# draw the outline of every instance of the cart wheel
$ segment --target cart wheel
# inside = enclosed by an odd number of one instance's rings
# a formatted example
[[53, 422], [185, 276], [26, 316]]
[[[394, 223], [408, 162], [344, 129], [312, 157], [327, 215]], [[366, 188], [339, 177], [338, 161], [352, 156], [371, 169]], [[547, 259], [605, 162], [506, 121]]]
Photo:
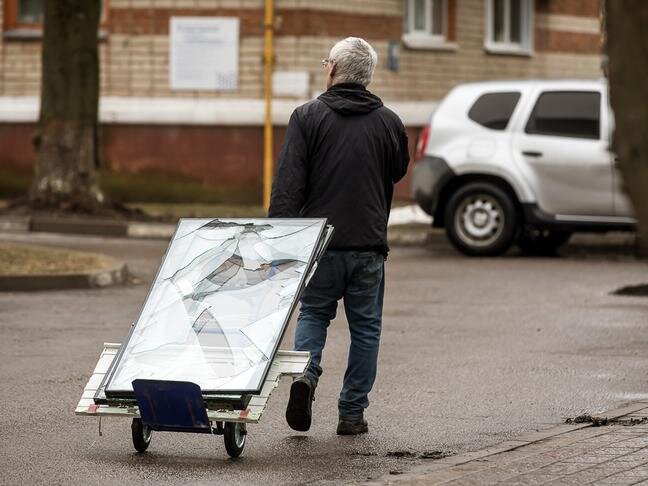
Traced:
[[246, 424], [241, 422], [226, 422], [224, 426], [224, 441], [226, 450], [229, 456], [233, 458], [239, 457], [243, 450], [245, 445], [247, 432], [246, 429]]
[[131, 425], [133, 445], [138, 452], [142, 453], [146, 451], [151, 441], [152, 436], [152, 432], [150, 428], [142, 422], [141, 418], [133, 418], [132, 425]]

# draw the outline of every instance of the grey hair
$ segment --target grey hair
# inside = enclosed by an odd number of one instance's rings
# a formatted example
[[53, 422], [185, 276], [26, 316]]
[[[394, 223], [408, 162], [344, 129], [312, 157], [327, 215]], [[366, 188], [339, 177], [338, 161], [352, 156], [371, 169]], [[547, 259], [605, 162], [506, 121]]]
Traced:
[[378, 58], [377, 54], [373, 47], [363, 39], [356, 37], [347, 37], [334, 45], [329, 54], [329, 60], [336, 63], [336, 72], [333, 79], [333, 84], [346, 83], [356, 83], [366, 87], [371, 82]]

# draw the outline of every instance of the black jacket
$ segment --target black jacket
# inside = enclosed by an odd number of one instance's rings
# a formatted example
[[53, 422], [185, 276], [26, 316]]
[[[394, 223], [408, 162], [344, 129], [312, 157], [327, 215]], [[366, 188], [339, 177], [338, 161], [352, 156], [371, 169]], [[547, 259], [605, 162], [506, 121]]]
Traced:
[[316, 99], [296, 108], [290, 119], [285, 140], [279, 155], [278, 165], [273, 185], [268, 217], [326, 217], [336, 230], [328, 248], [342, 250], [372, 250], [387, 254], [387, 224], [393, 193], [393, 185], [405, 175], [409, 160], [407, 136], [404, 126], [396, 114], [384, 106], [381, 100], [359, 84], [339, 84], [332, 87]]

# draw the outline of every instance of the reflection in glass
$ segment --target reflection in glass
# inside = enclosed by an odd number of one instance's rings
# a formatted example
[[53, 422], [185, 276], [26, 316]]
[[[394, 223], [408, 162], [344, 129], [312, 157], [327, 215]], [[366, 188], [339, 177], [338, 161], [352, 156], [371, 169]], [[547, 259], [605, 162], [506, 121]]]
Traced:
[[521, 43], [521, 19], [520, 4], [521, 0], [510, 0], [510, 42], [515, 43]]
[[504, 25], [504, 20], [505, 0], [493, 0], [494, 5], [493, 20], [493, 37], [496, 42], [503, 42], [507, 39], [505, 38]]
[[432, 35], [443, 35], [444, 4], [444, 0], [433, 0], [432, 3]]
[[414, 31], [425, 31], [425, 10], [426, 10], [425, 6], [426, 0], [414, 0]]
[[43, 22], [43, 0], [18, 0], [18, 22], [28, 24], [38, 24]]
[[220, 220], [186, 219], [181, 221], [141, 313], [106, 388], [106, 395], [132, 391], [131, 382], [137, 378], [188, 381], [196, 383], [206, 392], [254, 392], [260, 388], [301, 287], [315, 257], [319, 253], [325, 240], [324, 219], [276, 219]]

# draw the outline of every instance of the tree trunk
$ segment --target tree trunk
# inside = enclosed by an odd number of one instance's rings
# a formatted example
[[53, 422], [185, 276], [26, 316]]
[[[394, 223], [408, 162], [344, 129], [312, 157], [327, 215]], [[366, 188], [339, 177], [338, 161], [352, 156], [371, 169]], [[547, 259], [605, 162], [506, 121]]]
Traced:
[[611, 103], [615, 115], [616, 125], [613, 137], [613, 150], [617, 155], [625, 189], [633, 204], [638, 223], [639, 251], [644, 256], [648, 256], [648, 54], [648, 2], [644, 0], [605, 0], [605, 17], [607, 36], [608, 72]]
[[101, 0], [44, 0], [44, 27], [42, 47], [42, 77], [39, 127], [34, 137], [37, 159], [35, 174], [29, 196], [31, 206], [38, 208], [57, 208], [75, 211], [92, 211], [104, 201], [98, 182], [98, 115], [99, 81], [98, 29], [101, 9]]

